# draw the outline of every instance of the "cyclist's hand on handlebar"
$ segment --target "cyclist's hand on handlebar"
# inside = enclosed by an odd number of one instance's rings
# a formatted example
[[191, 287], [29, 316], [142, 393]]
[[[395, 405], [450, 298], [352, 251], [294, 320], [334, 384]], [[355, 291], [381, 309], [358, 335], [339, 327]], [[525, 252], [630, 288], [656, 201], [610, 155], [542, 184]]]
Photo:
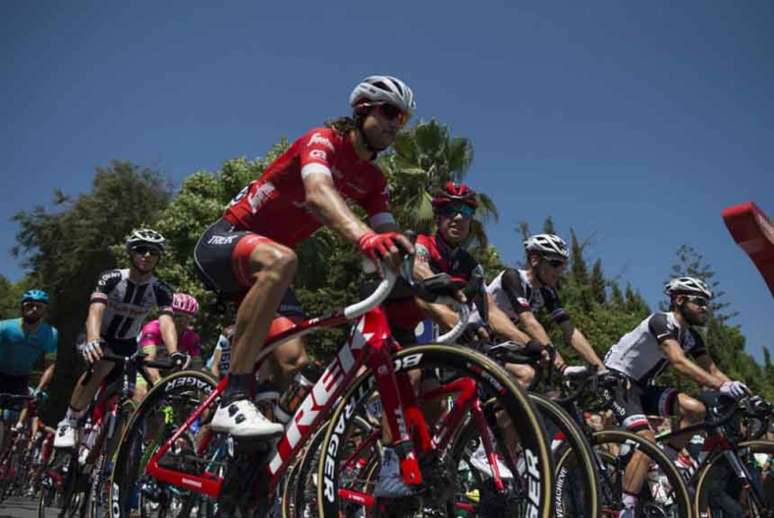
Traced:
[[173, 362], [175, 370], [183, 370], [187, 368], [191, 362], [191, 358], [188, 354], [177, 351], [169, 355], [170, 360]]
[[739, 381], [725, 381], [718, 390], [722, 393], [729, 395], [736, 399], [739, 399], [747, 395], [750, 395], [751, 393], [750, 389], [743, 383]]
[[79, 344], [78, 348], [84, 359], [87, 363], [91, 365], [100, 360], [103, 356], [102, 345], [102, 340], [98, 339]]
[[392, 232], [378, 233], [371, 231], [362, 235], [358, 241], [358, 246], [363, 254], [375, 263], [380, 274], [384, 274], [381, 270], [381, 261], [386, 262], [392, 269], [397, 270], [402, 260], [402, 254], [398, 247], [403, 248], [404, 252], [413, 253], [414, 249], [409, 240], [404, 236], [397, 232]]

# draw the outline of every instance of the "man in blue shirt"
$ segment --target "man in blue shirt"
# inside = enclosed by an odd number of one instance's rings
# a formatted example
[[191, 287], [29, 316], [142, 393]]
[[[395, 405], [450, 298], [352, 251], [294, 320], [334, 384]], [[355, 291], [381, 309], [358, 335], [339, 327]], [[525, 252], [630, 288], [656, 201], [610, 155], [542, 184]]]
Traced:
[[[29, 391], [28, 387], [30, 375], [36, 362], [43, 354], [56, 352], [58, 341], [58, 330], [43, 321], [48, 302], [48, 295], [43, 290], [30, 290], [24, 293], [21, 302], [21, 318], [0, 321], [0, 393], [27, 395]], [[41, 383], [47, 382], [50, 378], [52, 364], [41, 379]]]

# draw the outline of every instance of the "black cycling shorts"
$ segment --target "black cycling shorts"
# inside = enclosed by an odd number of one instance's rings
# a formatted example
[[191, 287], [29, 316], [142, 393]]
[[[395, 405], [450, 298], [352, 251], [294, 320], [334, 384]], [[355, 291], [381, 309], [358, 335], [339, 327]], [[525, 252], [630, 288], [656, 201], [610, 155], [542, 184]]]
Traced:
[[[198, 241], [193, 253], [195, 267], [200, 278], [206, 287], [220, 295], [234, 299], [241, 302], [241, 298], [249, 288], [239, 281], [234, 272], [234, 251], [241, 238], [258, 235], [247, 231], [237, 230], [228, 220], [220, 219], [208, 228]], [[304, 318], [306, 316], [303, 308], [292, 290], [288, 288], [277, 311], [279, 315], [290, 317], [294, 316]]]
[[651, 385], [641, 386], [633, 380], [621, 374], [621, 383], [610, 389], [604, 389], [603, 394], [604, 399], [611, 401], [611, 408], [620, 425], [630, 431], [635, 432], [649, 428], [648, 415], [657, 415], [663, 417], [676, 415], [675, 406], [679, 392], [676, 388]]
[[19, 395], [29, 395], [29, 383], [30, 375], [11, 375], [0, 373], [0, 393]]

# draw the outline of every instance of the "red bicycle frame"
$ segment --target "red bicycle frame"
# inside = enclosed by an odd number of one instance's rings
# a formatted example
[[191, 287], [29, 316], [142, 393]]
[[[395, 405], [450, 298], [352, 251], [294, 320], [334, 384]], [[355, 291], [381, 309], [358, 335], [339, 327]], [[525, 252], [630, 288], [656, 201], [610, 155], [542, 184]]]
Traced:
[[[399, 346], [392, 336], [384, 311], [378, 305], [358, 318], [349, 336], [289, 421], [272, 457], [265, 469], [270, 494], [274, 492], [290, 464], [313, 434], [324, 422], [346, 387], [350, 385], [365, 364], [374, 374], [382, 401], [386, 423], [402, 453], [401, 472], [407, 484], [417, 485], [423, 482], [409, 429], [421, 432], [416, 446], [419, 451], [426, 451], [445, 440], [462, 420], [469, 401], [475, 400], [475, 383], [471, 380], [460, 380], [425, 395], [428, 399], [458, 391], [462, 393], [454, 410], [444, 416], [438, 435], [430, 437], [406, 373], [396, 373], [391, 353]], [[223, 478], [213, 473], [191, 474], [160, 466], [159, 462], [181, 436], [223, 393], [227, 382], [225, 377], [150, 458], [145, 473], [160, 481], [213, 497], [220, 495]], [[320, 328], [343, 325], [349, 320], [346, 309], [327, 316], [305, 320], [278, 334], [269, 336], [256, 365], [256, 371], [264, 359], [281, 343]], [[202, 456], [213, 435], [213, 431], [197, 445], [197, 454]], [[477, 419], [483, 419], [481, 408], [473, 405]], [[404, 367], [411, 367], [412, 355], [403, 359]]]

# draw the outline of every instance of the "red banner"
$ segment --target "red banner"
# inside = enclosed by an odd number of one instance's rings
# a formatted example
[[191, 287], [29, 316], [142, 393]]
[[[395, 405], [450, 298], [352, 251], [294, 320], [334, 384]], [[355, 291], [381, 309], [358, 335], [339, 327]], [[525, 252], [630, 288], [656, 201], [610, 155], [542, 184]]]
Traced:
[[735, 241], [749, 256], [764, 278], [773, 296], [774, 296], [774, 225], [764, 213], [752, 201], [740, 204], [723, 209], [722, 215], [725, 223]]

